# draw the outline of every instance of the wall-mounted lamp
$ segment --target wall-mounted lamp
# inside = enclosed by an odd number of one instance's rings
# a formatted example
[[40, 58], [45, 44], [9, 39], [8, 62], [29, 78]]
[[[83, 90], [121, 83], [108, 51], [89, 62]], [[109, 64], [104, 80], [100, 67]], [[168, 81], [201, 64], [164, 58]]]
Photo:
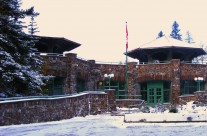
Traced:
[[205, 79], [202, 77], [196, 77], [194, 78], [195, 82], [199, 83], [197, 85], [197, 91], [200, 91], [200, 82], [201, 82]]
[[104, 77], [109, 79], [109, 90], [110, 88], [110, 80], [113, 76], [114, 78], [114, 74], [104, 74]]

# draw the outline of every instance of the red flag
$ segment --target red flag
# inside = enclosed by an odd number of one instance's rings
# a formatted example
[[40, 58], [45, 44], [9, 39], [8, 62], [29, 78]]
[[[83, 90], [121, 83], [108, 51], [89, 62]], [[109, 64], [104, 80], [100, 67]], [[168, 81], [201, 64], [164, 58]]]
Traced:
[[127, 21], [126, 23], [126, 47], [128, 50], [128, 32], [127, 25]]

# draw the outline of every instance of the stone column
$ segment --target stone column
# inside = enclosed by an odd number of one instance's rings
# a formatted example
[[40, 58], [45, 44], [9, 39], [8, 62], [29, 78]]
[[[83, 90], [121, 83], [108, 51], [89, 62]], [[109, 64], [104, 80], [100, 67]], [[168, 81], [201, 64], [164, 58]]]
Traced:
[[172, 73], [172, 77], [171, 81], [172, 79], [171, 88], [171, 103], [174, 104], [179, 104], [180, 88], [180, 60], [176, 59], [172, 59], [174, 60], [171, 60]]
[[95, 70], [95, 60], [88, 60], [89, 68], [89, 72], [88, 70], [89, 74], [88, 80], [86, 84], [87, 84], [87, 89], [91, 91], [92, 91], [96, 89], [96, 82], [94, 68]]
[[69, 94], [76, 93], [76, 83], [77, 73], [76, 75], [78, 65], [77, 60], [77, 54], [71, 53], [69, 53], [65, 55], [67, 57], [68, 67], [67, 71], [66, 84], [68, 84], [68, 92], [65, 93]]
[[136, 77], [138, 77], [138, 75], [136, 75], [136, 70], [137, 72], [136, 67], [137, 62], [129, 62], [128, 65], [128, 99], [133, 99], [137, 97], [133, 97], [136, 95], [135, 83], [136, 85]]
[[114, 89], [106, 89], [105, 91], [107, 94], [108, 99], [107, 97], [107, 103], [108, 111], [116, 111], [116, 90]]

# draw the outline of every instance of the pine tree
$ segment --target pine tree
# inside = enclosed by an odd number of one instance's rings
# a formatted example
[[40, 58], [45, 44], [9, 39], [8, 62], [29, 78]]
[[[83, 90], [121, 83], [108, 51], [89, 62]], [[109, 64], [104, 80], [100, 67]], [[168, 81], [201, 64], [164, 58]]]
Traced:
[[[207, 55], [202, 55], [200, 56], [199, 56], [195, 58], [194, 58], [192, 62], [194, 63], [201, 64], [207, 64]], [[207, 46], [205, 44], [201, 43], [200, 42], [200, 47], [204, 49], [206, 52], [207, 50]]]
[[23, 20], [26, 16], [31, 16], [34, 12], [34, 8], [30, 8], [26, 10], [20, 9], [21, 0], [0, 0], [0, 58], [0, 93], [4, 93], [8, 96], [15, 96], [16, 94], [29, 95], [33, 95], [38, 93], [41, 91], [41, 87], [44, 83], [43, 82], [43, 77], [40, 73], [40, 64], [43, 62], [33, 53], [37, 51], [34, 47], [34, 37], [30, 35], [25, 34], [23, 31], [23, 22], [19, 20]]
[[179, 34], [180, 31], [178, 23], [175, 21], [174, 22], [172, 26], [172, 31], [170, 35], [171, 37], [178, 40], [182, 40], [182, 37], [181, 36], [183, 35]]
[[185, 41], [189, 43], [189, 44], [194, 43], [193, 41], [193, 37], [192, 39], [191, 35], [189, 31], [186, 32], [186, 37]]
[[37, 32], [40, 32], [36, 30], [38, 29], [38, 28], [34, 18], [38, 16], [39, 14], [40, 13], [35, 13], [31, 15], [31, 20], [29, 25], [27, 26], [29, 26], [28, 30], [29, 34], [33, 35]]
[[163, 37], [164, 35], [162, 31], [161, 30], [158, 34], [158, 35], [157, 39]]

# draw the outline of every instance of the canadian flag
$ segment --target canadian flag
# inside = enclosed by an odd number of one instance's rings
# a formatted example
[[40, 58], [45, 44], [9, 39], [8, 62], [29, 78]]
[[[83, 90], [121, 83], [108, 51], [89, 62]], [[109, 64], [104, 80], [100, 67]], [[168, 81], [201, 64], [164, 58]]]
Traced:
[[127, 25], [127, 21], [126, 23], [126, 47], [128, 50], [128, 32]]

